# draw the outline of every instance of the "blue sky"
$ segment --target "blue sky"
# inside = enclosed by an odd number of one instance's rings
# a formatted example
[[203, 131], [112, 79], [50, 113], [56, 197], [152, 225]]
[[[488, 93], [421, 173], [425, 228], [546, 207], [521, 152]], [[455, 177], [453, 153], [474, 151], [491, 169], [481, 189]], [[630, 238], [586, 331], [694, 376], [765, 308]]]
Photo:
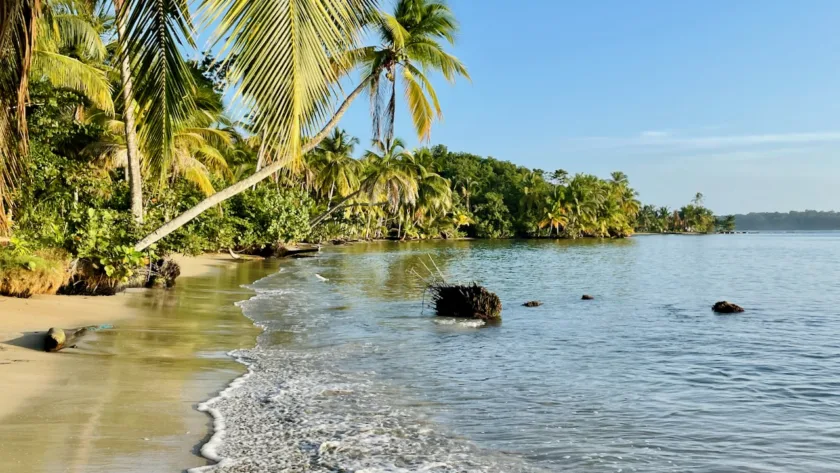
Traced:
[[[431, 143], [547, 170], [560, 168], [606, 176], [613, 170], [625, 171], [644, 202], [677, 207], [689, 201], [698, 190], [706, 195], [706, 204], [719, 213], [805, 209], [840, 210], [840, 32], [840, 1], [706, 1], [634, 0], [569, 1], [449, 0], [462, 26], [458, 44], [450, 51], [467, 63], [473, 80], [450, 85], [436, 80], [445, 118], [434, 126]], [[366, 144], [371, 134], [367, 100], [359, 100], [341, 124]], [[398, 110], [396, 133], [413, 146], [418, 144], [405, 108]]]

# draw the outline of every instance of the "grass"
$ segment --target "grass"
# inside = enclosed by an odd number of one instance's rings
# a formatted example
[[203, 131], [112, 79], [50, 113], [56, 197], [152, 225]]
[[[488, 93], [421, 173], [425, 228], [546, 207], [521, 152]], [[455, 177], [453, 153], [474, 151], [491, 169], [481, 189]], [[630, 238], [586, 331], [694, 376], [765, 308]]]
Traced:
[[58, 290], [68, 280], [67, 269], [68, 262], [66, 254], [59, 250], [42, 250], [28, 254], [0, 248], [0, 295], [22, 298], [27, 298], [39, 294], [55, 294]]

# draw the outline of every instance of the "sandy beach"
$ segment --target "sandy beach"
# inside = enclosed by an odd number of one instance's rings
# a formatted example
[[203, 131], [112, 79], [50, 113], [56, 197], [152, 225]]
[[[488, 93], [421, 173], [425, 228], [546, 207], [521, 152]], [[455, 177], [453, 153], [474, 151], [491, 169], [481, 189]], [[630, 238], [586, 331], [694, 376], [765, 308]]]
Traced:
[[[174, 290], [130, 290], [113, 297], [39, 296], [28, 299], [0, 298], [0, 471], [52, 472], [175, 471], [207, 463], [194, 452], [209, 432], [207, 416], [194, 410], [195, 404], [211, 396], [243, 370], [225, 355], [231, 349], [252, 345], [257, 331], [232, 303], [249, 297], [250, 291], [240, 288], [270, 271], [269, 264], [262, 261], [233, 261], [229, 255], [207, 255], [199, 257], [177, 257], [183, 271]], [[78, 347], [54, 354], [41, 351], [43, 333], [51, 327], [68, 327], [112, 325], [85, 338]]]

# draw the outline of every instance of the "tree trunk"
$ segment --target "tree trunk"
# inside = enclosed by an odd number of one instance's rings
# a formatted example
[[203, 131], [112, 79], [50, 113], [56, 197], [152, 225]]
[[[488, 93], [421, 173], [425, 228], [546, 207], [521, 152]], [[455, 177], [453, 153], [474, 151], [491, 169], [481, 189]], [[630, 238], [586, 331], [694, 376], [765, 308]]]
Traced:
[[329, 192], [327, 206], [327, 210], [329, 211], [331, 207], [331, 202], [332, 200], [335, 187], [335, 184], [334, 181]]
[[[258, 153], [258, 157], [255, 169], [255, 172], [259, 172], [262, 168], [264, 163], [265, 149], [265, 132], [261, 133], [260, 145]], [[256, 184], [251, 188], [254, 189]]]
[[[161, 226], [137, 243], [133, 248], [137, 251], [141, 251], [178, 229], [208, 209], [244, 191], [282, 169], [284, 163], [284, 159], [280, 159], [250, 176], [208, 197], [193, 207]], [[361, 94], [371, 79], [380, 73], [379, 69], [363, 80], [347, 97], [330, 120], [318, 134], [300, 149], [302, 154], [312, 150], [332, 131], [349, 107], [353, 100]]]
[[136, 127], [133, 103], [133, 86], [130, 61], [127, 50], [123, 43], [126, 32], [126, 18], [127, 12], [122, 11], [125, 5], [124, 0], [114, 0], [115, 9], [117, 13], [118, 41], [120, 48], [120, 69], [122, 85], [122, 94], [124, 109], [123, 114], [127, 152], [127, 166], [131, 205], [131, 212], [134, 219], [137, 223], [142, 224], [144, 219], [141, 169], [140, 158], [137, 141]]

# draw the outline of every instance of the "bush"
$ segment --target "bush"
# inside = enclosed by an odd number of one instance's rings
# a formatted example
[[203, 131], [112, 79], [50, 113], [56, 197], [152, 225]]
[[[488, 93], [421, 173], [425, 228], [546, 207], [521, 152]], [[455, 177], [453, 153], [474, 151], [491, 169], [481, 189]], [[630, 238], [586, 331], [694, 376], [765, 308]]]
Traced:
[[37, 294], [55, 294], [58, 290], [68, 279], [67, 268], [68, 261], [66, 253], [60, 250], [42, 250], [32, 253], [18, 247], [14, 249], [6, 248], [0, 250], [0, 295], [23, 298], [27, 298]]
[[234, 240], [238, 249], [257, 249], [267, 246], [274, 246], [279, 243], [302, 241], [309, 233], [309, 219], [312, 201], [305, 193], [296, 190], [278, 189], [272, 186], [264, 186], [237, 196], [231, 201], [232, 221], [235, 232]]

